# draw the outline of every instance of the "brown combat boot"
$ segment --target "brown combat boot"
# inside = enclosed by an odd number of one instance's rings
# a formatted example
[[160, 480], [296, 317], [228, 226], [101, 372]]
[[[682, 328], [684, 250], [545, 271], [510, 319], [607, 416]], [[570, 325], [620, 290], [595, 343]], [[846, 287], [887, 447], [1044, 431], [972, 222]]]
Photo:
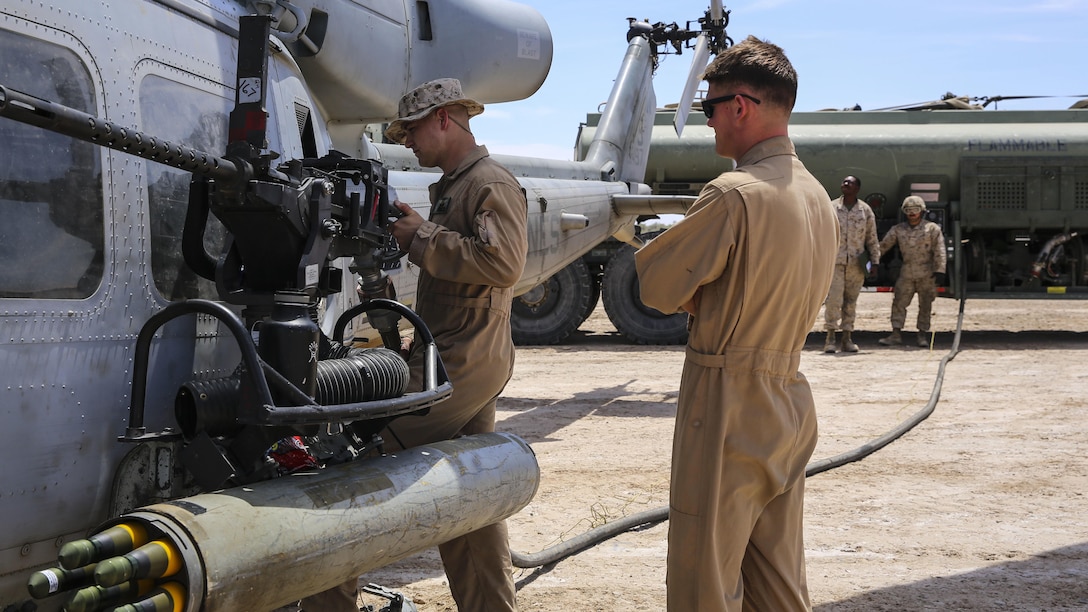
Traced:
[[836, 332], [833, 330], [828, 330], [823, 351], [824, 353], [833, 354], [836, 352]]
[[844, 352], [854, 353], [858, 352], [859, 348], [855, 343], [853, 343], [851, 338], [852, 332], [848, 330], [843, 332], [841, 343], [841, 350]]
[[929, 340], [929, 336], [928, 332], [920, 331], [917, 334], [917, 344], [919, 347], [926, 348], [930, 346]]
[[879, 340], [879, 344], [887, 346], [894, 346], [902, 344], [901, 329], [893, 329], [893, 333], [888, 336]]

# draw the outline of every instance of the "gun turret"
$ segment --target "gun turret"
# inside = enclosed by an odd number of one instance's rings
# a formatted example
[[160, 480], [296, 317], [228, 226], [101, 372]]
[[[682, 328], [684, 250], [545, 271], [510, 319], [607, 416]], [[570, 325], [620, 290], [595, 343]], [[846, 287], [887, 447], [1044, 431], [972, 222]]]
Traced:
[[[354, 159], [334, 150], [324, 157], [293, 160], [273, 165], [279, 154], [267, 149], [265, 106], [271, 18], [265, 15], [240, 18], [236, 105], [230, 115], [227, 154], [219, 156], [174, 143], [0, 85], [0, 116], [193, 173], [181, 247], [187, 265], [198, 275], [214, 281], [221, 301], [244, 306], [241, 319], [231, 310], [214, 302], [195, 300], [172, 303], [146, 321], [137, 339], [129, 422], [122, 441], [138, 443], [152, 439], [184, 438], [193, 450], [182, 458], [198, 483], [207, 488], [263, 479], [274, 466], [265, 461], [266, 450], [282, 436], [300, 433], [315, 435], [319, 424], [345, 425], [357, 452], [370, 446], [383, 426], [397, 415], [422, 411], [453, 392], [432, 339], [419, 317], [397, 302], [383, 271], [398, 264], [400, 254], [387, 226], [393, 215], [386, 170], [379, 161]], [[178, 390], [174, 411], [181, 431], [145, 432], [144, 403], [152, 341], [162, 327], [175, 318], [198, 313], [218, 319], [236, 340], [243, 360], [240, 369], [227, 379], [191, 381]], [[352, 269], [367, 281], [368, 295], [379, 297], [343, 314], [337, 327], [341, 330], [349, 318], [364, 313], [379, 321], [389, 352], [357, 355], [323, 337], [313, 318], [317, 300], [342, 290], [336, 259], [353, 257]], [[424, 391], [405, 395], [407, 367], [399, 353], [398, 320], [406, 317], [426, 341], [429, 374]], [[203, 247], [210, 213], [230, 232], [222, 253], [211, 255]]]
[[[234, 145], [235, 156], [219, 156], [148, 135], [77, 110], [0, 85], [0, 116], [193, 173], [189, 216], [184, 239], [186, 262], [200, 275], [218, 282], [222, 300], [242, 304], [271, 304], [275, 292], [300, 292], [314, 299], [341, 290], [327, 260], [343, 256], [357, 256], [369, 261], [371, 250], [378, 249], [374, 261], [385, 269], [396, 263], [396, 245], [385, 230], [391, 210], [385, 169], [377, 161], [353, 159], [334, 151], [324, 158], [296, 160], [271, 169], [269, 162], [275, 153], [236, 155], [246, 149]], [[233, 243], [217, 264], [206, 260], [201, 242], [208, 211], [216, 215], [232, 234]], [[217, 266], [216, 279], [210, 275]]]

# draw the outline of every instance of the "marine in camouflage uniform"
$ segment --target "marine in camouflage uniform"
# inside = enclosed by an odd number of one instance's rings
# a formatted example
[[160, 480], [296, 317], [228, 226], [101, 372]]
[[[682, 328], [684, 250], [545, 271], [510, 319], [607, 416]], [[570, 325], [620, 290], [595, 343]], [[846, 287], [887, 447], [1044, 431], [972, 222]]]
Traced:
[[901, 331], [904, 327], [907, 309], [915, 294], [918, 294], [917, 345], [924, 348], [929, 345], [928, 336], [931, 324], [932, 304], [936, 296], [936, 276], [946, 274], [946, 251], [943, 234], [938, 224], [923, 219], [922, 214], [926, 208], [924, 200], [914, 195], [907, 197], [901, 206], [908, 220], [898, 224], [891, 229], [880, 242], [880, 251], [885, 252], [898, 245], [903, 262], [895, 285], [891, 316], [892, 334], [878, 341], [883, 345], [902, 345]]
[[[881, 256], [874, 213], [867, 203], [856, 198], [861, 186], [860, 179], [852, 175], [844, 178], [841, 185], [842, 196], [832, 202], [840, 228], [839, 246], [830, 290], [824, 304], [826, 337], [824, 353], [835, 353], [838, 348], [845, 352], [858, 352], [858, 346], [852, 341], [857, 301], [867, 273], [866, 262], [871, 263], [871, 271], [875, 272]], [[836, 331], [841, 329], [843, 333], [841, 344], [836, 344]]]
[[[468, 118], [482, 112], [483, 106], [462, 96], [459, 80], [439, 79], [421, 85], [401, 99], [399, 117], [386, 131], [387, 137], [412, 149], [423, 167], [441, 167], [444, 175], [430, 187], [430, 218], [425, 220], [405, 203], [395, 203], [404, 215], [390, 228], [399, 245], [408, 251], [408, 260], [420, 268], [414, 309], [429, 327], [454, 390], [450, 398], [431, 407], [426, 415], [400, 417], [381, 433], [389, 448], [411, 447], [466, 435], [495, 431], [495, 402], [512, 375], [515, 353], [509, 321], [513, 285], [521, 278], [527, 253], [527, 205], [524, 192], [512, 173], [490, 158], [485, 147], [477, 145], [468, 127]], [[438, 546], [453, 597], [460, 612], [515, 612], [516, 597], [506, 524], [502, 521]], [[357, 579], [325, 593], [336, 600], [310, 598], [303, 601], [306, 612], [355, 611]], [[409, 361], [412, 374], [408, 391], [423, 389], [424, 351], [417, 336]]]

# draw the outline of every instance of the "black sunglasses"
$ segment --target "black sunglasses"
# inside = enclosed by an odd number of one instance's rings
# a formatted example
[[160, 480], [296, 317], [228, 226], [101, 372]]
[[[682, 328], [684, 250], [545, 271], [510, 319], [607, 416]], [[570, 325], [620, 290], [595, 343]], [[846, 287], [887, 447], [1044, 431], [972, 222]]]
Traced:
[[714, 98], [701, 100], [701, 105], [703, 112], [707, 118], [711, 118], [713, 115], [714, 105], [718, 103], [725, 102], [733, 99], [738, 96], [749, 99], [750, 100], [757, 104], [761, 104], [761, 100], [750, 95], [742, 93], [733, 93]]

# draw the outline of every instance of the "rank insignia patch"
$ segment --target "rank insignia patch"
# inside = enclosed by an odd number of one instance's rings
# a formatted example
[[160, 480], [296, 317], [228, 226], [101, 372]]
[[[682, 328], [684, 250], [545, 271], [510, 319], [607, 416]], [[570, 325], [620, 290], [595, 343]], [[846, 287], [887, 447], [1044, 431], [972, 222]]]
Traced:
[[446, 214], [449, 209], [451, 201], [451, 197], [444, 197], [440, 198], [431, 212], [431, 216], [436, 215]]

